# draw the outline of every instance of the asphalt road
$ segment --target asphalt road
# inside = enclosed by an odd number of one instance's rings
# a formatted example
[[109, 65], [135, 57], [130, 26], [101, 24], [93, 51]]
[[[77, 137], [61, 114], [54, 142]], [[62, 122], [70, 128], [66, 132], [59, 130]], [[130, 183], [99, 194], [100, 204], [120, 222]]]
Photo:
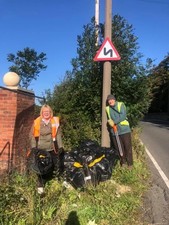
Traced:
[[166, 125], [164, 121], [154, 121], [150, 122], [142, 122], [143, 131], [141, 135], [141, 139], [155, 159], [160, 166], [164, 173], [169, 176], [169, 123], [167, 124]]
[[140, 124], [142, 128], [142, 132], [140, 136], [141, 141], [142, 141], [146, 148], [148, 154], [147, 157], [147, 163], [149, 167], [151, 172], [150, 189], [146, 194], [144, 199], [143, 216], [143, 222], [148, 225], [152, 224], [157, 225], [169, 225], [169, 187], [167, 182], [169, 182], [169, 122], [167, 121], [151, 119], [147, 119]]

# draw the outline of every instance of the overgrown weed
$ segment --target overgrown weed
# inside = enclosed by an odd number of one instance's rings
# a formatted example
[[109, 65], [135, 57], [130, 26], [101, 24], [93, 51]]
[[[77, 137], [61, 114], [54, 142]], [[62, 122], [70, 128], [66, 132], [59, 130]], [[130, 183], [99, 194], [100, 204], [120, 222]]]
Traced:
[[48, 182], [45, 188], [45, 197], [41, 198], [36, 191], [36, 175], [31, 173], [29, 174], [21, 175], [16, 173], [12, 175], [10, 182], [5, 182], [0, 185], [0, 224], [3, 225], [54, 225], [106, 225], [141, 225], [139, 214], [139, 209], [142, 203], [142, 196], [147, 188], [147, 180], [149, 176], [144, 159], [144, 147], [139, 143], [138, 132], [137, 130], [133, 135], [134, 165], [132, 170], [120, 167], [119, 163], [115, 166], [111, 179], [101, 183], [95, 187], [89, 185], [84, 191], [73, 189], [70, 185], [67, 189], [63, 184], [63, 180], [57, 180], [56, 178]]

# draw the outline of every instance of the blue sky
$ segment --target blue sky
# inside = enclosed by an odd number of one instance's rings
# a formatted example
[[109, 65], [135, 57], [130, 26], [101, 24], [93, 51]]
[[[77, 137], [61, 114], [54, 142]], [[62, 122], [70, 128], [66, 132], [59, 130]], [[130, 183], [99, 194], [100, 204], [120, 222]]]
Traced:
[[[37, 81], [33, 81], [29, 89], [32, 89], [35, 93], [35, 95], [42, 96], [42, 93], [47, 89], [53, 89], [54, 85], [60, 83], [65, 75], [65, 71], [72, 69], [70, 62], [76, 55], [77, 45], [77, 35], [81, 35], [83, 31], [83, 26], [90, 22], [95, 13], [95, 0], [10, 0], [0, 0], [0, 86], [4, 86], [3, 81], [4, 74], [8, 72], [8, 69], [11, 64], [7, 60], [7, 55], [10, 53], [14, 53], [27, 47], [35, 49], [38, 53], [42, 52], [46, 53], [47, 57], [46, 63], [48, 67], [45, 71], [40, 73]], [[133, 25], [135, 35], [138, 37], [138, 42], [140, 47], [139, 51], [144, 55], [144, 58], [150, 58], [155, 59], [155, 65], [162, 61], [169, 51], [169, 0], [112, 0], [112, 14], [119, 14], [125, 18], [128, 22], [128, 23]], [[100, 0], [100, 22], [104, 23], [105, 13], [105, 0]]]

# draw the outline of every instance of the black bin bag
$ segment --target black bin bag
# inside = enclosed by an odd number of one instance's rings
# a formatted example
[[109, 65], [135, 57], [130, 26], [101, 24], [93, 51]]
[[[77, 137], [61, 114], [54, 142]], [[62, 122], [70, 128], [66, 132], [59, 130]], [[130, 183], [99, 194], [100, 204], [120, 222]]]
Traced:
[[53, 163], [52, 158], [49, 152], [45, 150], [33, 148], [28, 158], [28, 167], [36, 173], [40, 175], [44, 175], [50, 173], [53, 169]]
[[65, 175], [68, 182], [75, 188], [83, 188], [90, 184], [94, 186], [95, 186], [101, 182], [110, 179], [112, 174], [112, 171], [117, 161], [118, 157], [115, 150], [111, 148], [106, 148], [100, 147], [98, 143], [94, 141], [90, 140], [83, 141], [76, 149], [72, 149], [70, 152], [66, 152], [64, 158], [64, 163]]

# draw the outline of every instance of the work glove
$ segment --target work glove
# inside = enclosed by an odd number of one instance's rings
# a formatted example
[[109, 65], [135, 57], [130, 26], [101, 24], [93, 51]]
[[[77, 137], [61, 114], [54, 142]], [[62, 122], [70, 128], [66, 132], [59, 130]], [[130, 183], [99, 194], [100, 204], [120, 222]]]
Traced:
[[114, 121], [111, 119], [110, 120], [109, 118], [108, 123], [112, 128], [114, 125]]

